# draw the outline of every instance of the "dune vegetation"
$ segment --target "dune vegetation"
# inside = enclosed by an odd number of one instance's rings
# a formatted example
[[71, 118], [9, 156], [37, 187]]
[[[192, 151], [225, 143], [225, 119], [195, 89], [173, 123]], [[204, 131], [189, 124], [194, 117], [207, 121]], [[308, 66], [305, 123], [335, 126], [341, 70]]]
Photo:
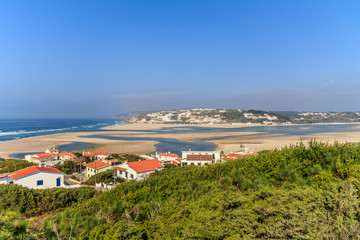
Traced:
[[148, 179], [139, 182], [133, 181], [123, 182], [111, 191], [94, 193], [90, 188], [70, 189], [31, 190], [17, 186], [0, 186], [0, 207], [1, 211], [0, 230], [0, 239], [289, 239], [353, 239], [360, 235], [360, 144], [332, 144], [312, 141], [306, 146], [300, 143], [279, 150], [262, 152], [256, 157], [250, 157], [204, 167], [189, 166], [165, 169], [151, 175]]

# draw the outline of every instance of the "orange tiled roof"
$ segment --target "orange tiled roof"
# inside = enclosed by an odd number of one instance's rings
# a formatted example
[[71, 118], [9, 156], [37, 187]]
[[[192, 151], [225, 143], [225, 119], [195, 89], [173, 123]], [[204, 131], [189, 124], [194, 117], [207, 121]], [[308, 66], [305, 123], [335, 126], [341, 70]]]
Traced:
[[93, 153], [87, 152], [83, 152], [83, 156], [88, 157], [92, 157], [95, 155]]
[[53, 153], [37, 153], [39, 154], [34, 154], [30, 157], [40, 159], [46, 158], [49, 158], [58, 154]]
[[97, 151], [99, 152], [95, 152], [94, 155], [100, 155], [108, 156], [112, 155], [108, 153], [103, 151]]
[[85, 165], [85, 166], [93, 169], [97, 169], [102, 168], [106, 166], [110, 166], [110, 164], [108, 163], [103, 162], [98, 160], [95, 161], [90, 163]]
[[159, 153], [156, 155], [162, 156], [177, 157], [178, 157], [178, 155], [174, 153]]
[[187, 155], [187, 160], [194, 161], [209, 161], [213, 160], [213, 156], [211, 155], [199, 155], [201, 154], [197, 155], [198, 154], [190, 155], [191, 154]]
[[66, 155], [73, 158], [77, 158], [75, 157], [77, 156], [72, 153], [65, 152], [61, 152], [56, 155], [61, 156]]
[[128, 171], [126, 170], [128, 169], [117, 166], [112, 167], [115, 169], [117, 169], [123, 171]]
[[131, 168], [138, 173], [153, 171], [164, 167], [160, 162], [158, 159], [149, 159], [151, 160], [147, 160], [132, 162], [128, 162], [127, 165]]

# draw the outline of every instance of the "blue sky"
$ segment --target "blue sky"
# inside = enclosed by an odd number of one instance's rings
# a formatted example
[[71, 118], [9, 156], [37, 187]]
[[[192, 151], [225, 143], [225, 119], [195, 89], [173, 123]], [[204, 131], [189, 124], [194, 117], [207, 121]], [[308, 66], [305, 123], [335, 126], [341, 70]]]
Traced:
[[53, 1], [15, 1], [1, 1], [0, 17], [0, 117], [111, 117], [122, 112], [195, 107], [231, 108], [250, 109], [313, 111], [360, 111], [360, 30], [360, 1], [331, 1], [281, 0], [217, 1], [208, 0], [178, 1], [79, 1], [75, 0]]

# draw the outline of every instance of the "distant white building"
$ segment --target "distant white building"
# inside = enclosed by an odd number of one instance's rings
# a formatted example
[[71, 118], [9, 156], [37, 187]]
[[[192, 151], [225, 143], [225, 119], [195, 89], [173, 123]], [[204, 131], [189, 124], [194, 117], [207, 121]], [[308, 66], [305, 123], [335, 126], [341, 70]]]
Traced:
[[26, 155], [25, 158], [26, 161], [30, 162], [39, 166], [50, 167], [54, 166], [57, 164], [61, 163], [61, 165], [64, 161], [68, 161], [75, 160], [77, 156], [72, 153], [64, 152], [60, 152], [56, 149], [48, 149], [43, 153], [39, 153]]
[[181, 164], [182, 166], [189, 165], [204, 166], [210, 164], [217, 163], [221, 162], [221, 158], [220, 151], [194, 151], [188, 150], [190, 151], [182, 151], [182, 157]]
[[157, 153], [155, 154], [155, 158], [161, 161], [161, 164], [173, 164], [177, 166], [181, 163], [181, 160], [177, 154], [168, 152], [166, 153]]
[[41, 167], [33, 166], [0, 176], [0, 184], [17, 184], [26, 187], [36, 189], [45, 189], [59, 187], [64, 187], [64, 173], [59, 170], [55, 168]]
[[148, 177], [153, 172], [162, 170], [164, 168], [164, 164], [163, 166], [158, 159], [152, 159], [148, 160], [139, 161], [124, 163], [117, 166], [112, 167], [117, 170], [117, 177], [119, 177], [123, 178], [127, 180], [142, 180]]

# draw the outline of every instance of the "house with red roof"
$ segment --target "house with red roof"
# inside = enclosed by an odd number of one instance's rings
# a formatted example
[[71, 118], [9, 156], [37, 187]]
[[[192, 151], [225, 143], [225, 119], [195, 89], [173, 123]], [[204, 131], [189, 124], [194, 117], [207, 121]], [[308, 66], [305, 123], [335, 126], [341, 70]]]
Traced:
[[95, 160], [95, 161], [88, 164], [84, 164], [84, 165], [86, 168], [86, 177], [89, 178], [94, 175], [98, 173], [104, 172], [112, 169], [112, 167], [111, 163], [107, 163], [99, 160]]
[[161, 161], [163, 165], [164, 164], [173, 164], [177, 166], [181, 163], [181, 160], [177, 154], [168, 152], [166, 153], [157, 153], [155, 154], [155, 158]]
[[65, 161], [71, 161], [76, 159], [78, 157], [72, 153], [64, 152], [60, 152], [56, 149], [48, 149], [44, 151], [46, 152], [45, 153], [41, 153], [31, 154], [25, 156], [25, 160], [40, 166], [49, 167], [55, 166], [55, 165], [60, 163], [61, 164]]
[[54, 148], [50, 148], [52, 149], [47, 149], [46, 148], [45, 153], [55, 153], [55, 154], [59, 153], [59, 150]]
[[162, 161], [166, 161], [175, 160], [180, 157], [177, 154], [168, 152], [166, 153], [157, 153], [156, 152], [155, 157], [158, 159]]
[[76, 159], [78, 157], [72, 153], [65, 152], [61, 152], [57, 154], [59, 160], [67, 161]]
[[56, 168], [42, 167], [33, 166], [0, 176], [0, 184], [17, 184], [26, 187], [36, 189], [45, 189], [59, 187], [64, 187], [64, 173]]
[[256, 152], [253, 150], [245, 149], [245, 151], [233, 153], [234, 152], [231, 152], [225, 155], [222, 159], [225, 160], [235, 160], [241, 158], [245, 158], [251, 156], [257, 156], [257, 152]]
[[93, 160], [102, 160], [109, 159], [111, 156], [112, 155], [108, 153], [103, 151], [99, 151], [94, 153], [88, 152], [83, 152], [83, 156], [86, 157], [88, 157]]
[[97, 151], [99, 152], [95, 152], [94, 155], [94, 159], [99, 160], [104, 160], [109, 158], [110, 156], [111, 158], [111, 154], [108, 153], [103, 151]]
[[210, 164], [217, 163], [221, 162], [220, 151], [194, 151], [188, 150], [190, 151], [182, 151], [182, 155], [181, 164], [183, 166], [187, 165], [204, 166]]
[[119, 177], [123, 178], [127, 180], [142, 180], [148, 177], [153, 172], [162, 170], [165, 166], [157, 159], [151, 159], [147, 160], [137, 161], [132, 162], [124, 163], [120, 165], [112, 167], [117, 170], [117, 177]]

